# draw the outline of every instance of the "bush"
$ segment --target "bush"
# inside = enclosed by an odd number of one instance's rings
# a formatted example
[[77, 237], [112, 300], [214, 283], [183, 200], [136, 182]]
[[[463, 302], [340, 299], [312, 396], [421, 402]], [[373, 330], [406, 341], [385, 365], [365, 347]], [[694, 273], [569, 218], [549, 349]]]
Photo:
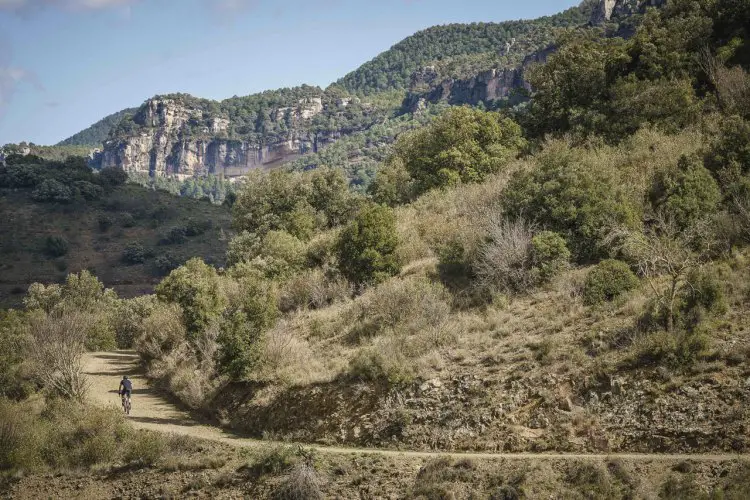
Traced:
[[383, 352], [373, 347], [369, 347], [358, 350], [350, 362], [349, 373], [353, 378], [368, 382], [385, 383], [390, 386], [404, 386], [414, 381], [415, 375], [413, 364], [398, 352]]
[[99, 182], [103, 185], [110, 187], [120, 186], [126, 182], [128, 178], [128, 174], [123, 169], [115, 167], [108, 167], [100, 170], [99, 173]]
[[121, 259], [124, 263], [128, 265], [132, 265], [144, 263], [149, 256], [149, 252], [146, 250], [144, 246], [139, 243], [129, 243], [125, 248], [122, 255]]
[[540, 282], [547, 282], [562, 272], [568, 267], [571, 254], [566, 245], [565, 241], [559, 234], [548, 231], [544, 231], [534, 236], [531, 240], [531, 262], [534, 273]]
[[369, 290], [353, 303], [347, 317], [348, 324], [352, 325], [348, 336], [350, 341], [354, 342], [388, 333], [403, 336], [419, 334], [442, 328], [450, 313], [450, 296], [443, 286], [417, 278], [394, 279]]
[[142, 324], [145, 318], [151, 315], [155, 307], [155, 301], [153, 296], [147, 295], [125, 300], [119, 300], [114, 308], [112, 315], [112, 322], [115, 332], [115, 337], [117, 348], [122, 349], [131, 349], [134, 345], [134, 341], [142, 330]]
[[134, 227], [136, 223], [135, 218], [133, 215], [127, 212], [123, 212], [120, 216], [120, 225], [125, 228], [127, 228]]
[[152, 466], [158, 462], [164, 454], [166, 450], [166, 443], [164, 437], [159, 433], [151, 431], [143, 431], [137, 433], [131, 441], [125, 453], [124, 458], [127, 463], [139, 466]]
[[103, 196], [104, 192], [101, 186], [85, 181], [75, 181], [74, 186], [75, 190], [78, 195], [82, 196], [85, 200], [90, 201], [94, 201], [99, 199]]
[[390, 208], [380, 205], [373, 204], [363, 208], [351, 223], [344, 228], [337, 239], [336, 248], [340, 268], [344, 276], [355, 284], [369, 284], [378, 283], [398, 273], [400, 269], [396, 256], [396, 248], [398, 244], [395, 216]]
[[636, 343], [635, 350], [633, 354], [632, 364], [638, 367], [655, 364], [669, 367], [675, 369], [691, 366], [703, 356], [705, 355], [710, 345], [710, 338], [702, 331], [684, 331], [669, 332], [662, 330], [650, 334]]
[[204, 233], [213, 226], [211, 220], [195, 220], [191, 218], [187, 222], [185, 226], [186, 234], [188, 237], [192, 237], [200, 235]]
[[181, 244], [187, 241], [187, 228], [184, 226], [176, 226], [169, 229], [165, 235], [159, 243], [167, 245], [172, 244]]
[[176, 257], [169, 253], [157, 256], [154, 260], [154, 272], [156, 276], [166, 276], [172, 271], [177, 268], [181, 265], [180, 259]]
[[55, 235], [57, 236], [48, 236], [45, 240], [44, 249], [45, 253], [51, 257], [61, 257], [67, 254], [70, 247], [68, 241], [64, 237]]
[[612, 259], [608, 259], [601, 262], [592, 269], [588, 274], [585, 281], [583, 292], [584, 302], [589, 305], [593, 305], [612, 300], [624, 293], [633, 289], [638, 286], [639, 280], [625, 262]]
[[577, 261], [584, 262], [606, 255], [603, 241], [606, 231], [615, 225], [634, 227], [640, 223], [642, 210], [620, 189], [614, 172], [597, 164], [586, 163], [581, 153], [565, 144], [556, 142], [548, 145], [535, 159], [534, 169], [521, 171], [514, 176], [503, 193], [503, 205], [509, 217], [516, 219], [522, 217], [533, 217], [532, 222], [546, 227], [564, 237]]
[[490, 294], [498, 292], [524, 292], [535, 284], [531, 270], [531, 245], [533, 234], [531, 226], [521, 219], [513, 221], [494, 218], [490, 220], [485, 243], [480, 246], [472, 263], [472, 269], [477, 278], [477, 285], [479, 289]]
[[105, 232], [109, 230], [113, 223], [112, 217], [106, 214], [100, 214], [97, 218], [98, 227], [100, 232]]
[[322, 500], [324, 496], [321, 491], [321, 482], [313, 466], [303, 463], [299, 463], [293, 467], [289, 474], [273, 494], [272, 498], [276, 500]]
[[73, 191], [67, 186], [60, 182], [53, 179], [44, 179], [34, 190], [31, 196], [33, 200], [41, 202], [49, 202], [68, 203], [73, 200]]
[[712, 214], [716, 211], [721, 200], [721, 194], [718, 186], [711, 174], [696, 158], [690, 158], [682, 156], [678, 162], [677, 169], [672, 171], [661, 171], [656, 174], [649, 194], [651, 203], [655, 210], [664, 214], [672, 219], [681, 230], [686, 228], [703, 216]]

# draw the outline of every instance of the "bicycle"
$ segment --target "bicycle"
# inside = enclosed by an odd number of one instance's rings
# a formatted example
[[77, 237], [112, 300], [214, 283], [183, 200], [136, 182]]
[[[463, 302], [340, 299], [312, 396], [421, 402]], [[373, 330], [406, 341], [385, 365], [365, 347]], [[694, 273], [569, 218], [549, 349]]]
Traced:
[[128, 394], [124, 393], [126, 394], [122, 394], [122, 404], [123, 410], [126, 415], [130, 415], [131, 405], [131, 400]]

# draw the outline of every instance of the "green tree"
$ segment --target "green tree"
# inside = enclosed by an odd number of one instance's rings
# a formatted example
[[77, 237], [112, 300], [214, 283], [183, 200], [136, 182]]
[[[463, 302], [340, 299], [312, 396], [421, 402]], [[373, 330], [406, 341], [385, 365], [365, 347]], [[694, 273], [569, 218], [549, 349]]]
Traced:
[[395, 146], [395, 154], [403, 160], [406, 169], [414, 180], [417, 192], [424, 192], [430, 189], [448, 186], [463, 182], [480, 182], [488, 175], [498, 171], [516, 156], [525, 143], [521, 135], [521, 128], [512, 120], [494, 112], [487, 112], [467, 107], [456, 107], [448, 110], [428, 126], [400, 137]]
[[580, 261], [587, 261], [607, 254], [602, 244], [606, 232], [616, 225], [639, 226], [643, 209], [620, 191], [615, 173], [599, 166], [585, 162], [579, 152], [560, 142], [553, 142], [536, 157], [534, 168], [516, 173], [504, 191], [503, 205], [510, 217], [533, 217], [534, 222], [562, 235], [568, 243], [576, 259]]
[[721, 199], [721, 195], [718, 185], [710, 173], [698, 158], [682, 156], [679, 160], [675, 170], [657, 172], [654, 179], [649, 195], [651, 203], [655, 210], [674, 220], [679, 229], [684, 229], [702, 217], [715, 212]]
[[372, 204], [362, 208], [354, 220], [341, 231], [336, 244], [336, 249], [341, 271], [350, 281], [360, 284], [378, 283], [398, 273], [400, 268], [395, 252], [398, 244], [398, 237], [396, 231], [395, 216], [392, 209], [382, 205]]
[[182, 309], [184, 322], [190, 337], [194, 338], [219, 317], [226, 304], [226, 298], [220, 285], [220, 279], [215, 269], [205, 263], [199, 258], [193, 258], [180, 267], [171, 272], [155, 289], [157, 297], [162, 301], [179, 304]]
[[248, 375], [260, 363], [261, 359], [264, 332], [273, 325], [278, 315], [278, 310], [275, 293], [262, 282], [252, 279], [245, 279], [240, 282], [239, 302], [231, 305], [225, 312], [222, 321], [221, 331], [218, 338], [220, 346], [219, 357], [219, 366], [221, 371], [236, 379], [240, 379]]

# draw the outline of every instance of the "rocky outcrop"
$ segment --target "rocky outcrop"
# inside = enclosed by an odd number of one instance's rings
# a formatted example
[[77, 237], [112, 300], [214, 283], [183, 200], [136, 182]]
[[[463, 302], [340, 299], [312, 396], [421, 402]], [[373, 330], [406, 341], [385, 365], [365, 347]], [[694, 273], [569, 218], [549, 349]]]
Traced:
[[658, 7], [666, 3], [666, 0], [600, 0], [599, 4], [594, 10], [589, 24], [596, 26], [610, 21], [619, 19], [643, 12], [649, 7]]
[[443, 101], [453, 105], [488, 103], [493, 101], [511, 98], [515, 89], [532, 89], [524, 76], [529, 67], [534, 64], [546, 62], [548, 56], [554, 51], [555, 47], [551, 46], [526, 57], [518, 67], [510, 68], [495, 68], [483, 71], [468, 79], [456, 79], [450, 78], [442, 79], [434, 67], [428, 66], [420, 69], [412, 75], [411, 90], [403, 106], [411, 112], [418, 111], [426, 102], [437, 103]]
[[[340, 134], [335, 132], [316, 132], [304, 127], [291, 127], [285, 137], [269, 139], [264, 144], [247, 140], [226, 138], [231, 123], [229, 119], [222, 117], [213, 117], [195, 134], [194, 123], [205, 123], [203, 110], [190, 108], [174, 100], [156, 98], [147, 101], [132, 119], [139, 127], [137, 132], [105, 141], [101, 158], [101, 167], [119, 167], [130, 173], [146, 173], [152, 176], [171, 176], [182, 178], [198, 175], [214, 174], [232, 177], [242, 175], [251, 169], [268, 167], [292, 159], [306, 152], [315, 152], [321, 147], [338, 139]], [[296, 124], [309, 120], [324, 110], [321, 98], [302, 99], [298, 106], [275, 110], [275, 117], [279, 120], [291, 117], [291, 123]]]

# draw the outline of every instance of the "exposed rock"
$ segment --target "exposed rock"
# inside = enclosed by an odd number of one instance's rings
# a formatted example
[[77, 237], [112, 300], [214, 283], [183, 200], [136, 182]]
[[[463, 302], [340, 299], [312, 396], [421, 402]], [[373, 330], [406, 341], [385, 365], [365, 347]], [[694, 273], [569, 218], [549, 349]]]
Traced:
[[666, 0], [600, 0], [599, 4], [592, 14], [589, 24], [596, 25], [600, 25], [612, 20], [621, 18], [645, 11], [649, 7], [658, 7], [666, 3]]
[[556, 49], [553, 45], [526, 57], [520, 66], [513, 68], [494, 68], [483, 71], [468, 79], [456, 79], [448, 78], [442, 80], [434, 66], [427, 66], [419, 69], [412, 75], [410, 92], [404, 103], [404, 108], [413, 112], [420, 111], [426, 102], [437, 103], [441, 101], [446, 101], [452, 105], [461, 105], [466, 104], [475, 105], [510, 98], [515, 89], [531, 90], [530, 84], [525, 80], [524, 74], [532, 65], [545, 62], [550, 54]]
[[[93, 158], [101, 167], [119, 167], [130, 173], [142, 173], [154, 176], [174, 176], [181, 178], [197, 175], [220, 174], [229, 177], [239, 176], [254, 168], [266, 167], [292, 159], [308, 151], [316, 152], [319, 148], [338, 139], [341, 134], [336, 132], [309, 132], [292, 127], [286, 137], [264, 144], [259, 144], [245, 140], [234, 140], [225, 138], [231, 123], [227, 118], [213, 117], [209, 126], [203, 129], [203, 136], [195, 137], [185, 133], [187, 125], [203, 116], [203, 111], [189, 108], [172, 99], [156, 98], [146, 102], [134, 117], [134, 122], [142, 127], [140, 132], [127, 136], [106, 141], [100, 158]], [[323, 110], [322, 98], [314, 97], [301, 100], [295, 108], [279, 108], [274, 115], [279, 119], [285, 119], [289, 113], [295, 122], [312, 118]]]

